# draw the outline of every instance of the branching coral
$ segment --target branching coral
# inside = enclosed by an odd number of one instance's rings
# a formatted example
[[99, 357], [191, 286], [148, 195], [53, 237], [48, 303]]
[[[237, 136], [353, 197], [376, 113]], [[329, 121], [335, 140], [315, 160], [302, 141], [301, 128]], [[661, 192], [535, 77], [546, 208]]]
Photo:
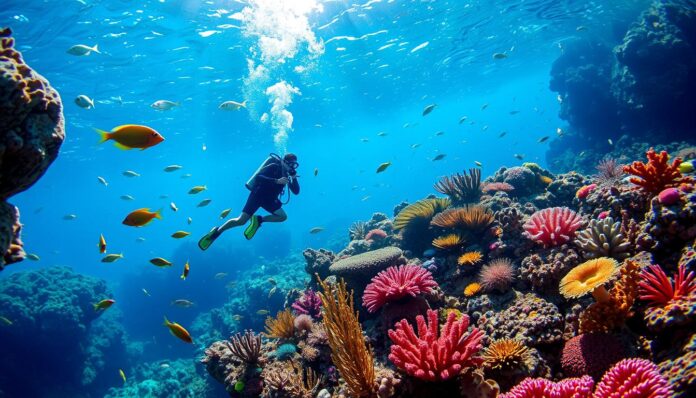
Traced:
[[500, 258], [491, 261], [490, 263], [482, 268], [479, 275], [479, 282], [483, 290], [490, 292], [496, 290], [500, 292], [505, 292], [513, 281], [514, 277], [514, 269], [511, 260], [506, 258]]
[[482, 261], [483, 256], [480, 251], [473, 251], [464, 253], [458, 257], [457, 261], [458, 265], [474, 265]]
[[535, 212], [523, 226], [525, 231], [524, 235], [533, 240], [548, 246], [556, 246], [569, 241], [574, 237], [575, 231], [581, 227], [583, 222], [582, 217], [573, 211], [566, 207], [556, 207], [545, 209]]
[[402, 209], [396, 216], [394, 220], [393, 227], [395, 230], [406, 229], [420, 225], [428, 226], [432, 218], [438, 213], [450, 206], [450, 200], [447, 198], [430, 198], [421, 200]]
[[525, 367], [530, 358], [530, 354], [529, 350], [522, 341], [511, 339], [501, 339], [492, 342], [488, 348], [484, 352], [482, 356], [485, 368], [496, 369], [509, 369]]
[[453, 203], [468, 203], [477, 201], [481, 193], [481, 171], [477, 168], [471, 168], [469, 172], [457, 173], [449, 177], [445, 176], [433, 186], [437, 191], [446, 195], [450, 198]]
[[320, 293], [324, 309], [324, 315], [323, 320], [328, 338], [332, 360], [346, 382], [352, 395], [356, 397], [376, 397], [375, 373], [372, 350], [366, 345], [358, 318], [358, 314], [353, 307], [353, 293], [348, 294], [344, 280], [332, 286], [319, 279], [323, 292]]
[[479, 366], [484, 360], [476, 355], [480, 350], [483, 334], [479, 329], [473, 328], [468, 334], [469, 317], [465, 314], [457, 322], [455, 313], [450, 313], [440, 333], [437, 315], [437, 311], [427, 310], [428, 321], [421, 315], [416, 317], [418, 336], [407, 320], [400, 320], [393, 330], [389, 330], [388, 334], [393, 343], [390, 349], [389, 359], [400, 369], [417, 378], [430, 381], [445, 380], [455, 376], [463, 369], [470, 366]]
[[451, 209], [446, 210], [438, 214], [432, 219], [431, 224], [438, 227], [456, 229], [473, 234], [479, 234], [483, 232], [491, 226], [495, 220], [494, 214], [489, 210], [482, 206], [470, 206]]
[[431, 273], [426, 269], [416, 265], [403, 265], [398, 267], [390, 267], [383, 271], [373, 278], [371, 283], [367, 285], [362, 298], [363, 304], [370, 312], [374, 312], [387, 302], [397, 300], [407, 296], [415, 297], [420, 294], [429, 293], [439, 285], [434, 280]]
[[432, 241], [432, 245], [437, 248], [445, 251], [452, 250], [456, 250], [460, 248], [464, 243], [462, 237], [457, 234], [450, 234], [436, 238]]
[[629, 165], [624, 166], [623, 171], [632, 175], [630, 182], [636, 185], [643, 191], [654, 196], [666, 188], [674, 187], [678, 187], [681, 183], [692, 182], [691, 178], [682, 176], [678, 166], [682, 163], [682, 158], [675, 158], [669, 165], [669, 156], [666, 151], [661, 151], [659, 154], [652, 148], [646, 152], [647, 163], [636, 161]]
[[639, 282], [640, 292], [640, 299], [646, 301], [652, 306], [663, 306], [672, 301], [677, 301], [696, 293], [696, 283], [693, 282], [695, 276], [693, 271], [686, 273], [686, 268], [683, 264], [678, 267], [678, 272], [675, 276], [673, 284], [659, 265], [650, 265], [642, 274], [643, 281]]
[[310, 316], [314, 319], [319, 319], [321, 316], [321, 300], [319, 296], [313, 289], [309, 288], [303, 293], [301, 297], [296, 300], [291, 306], [294, 311], [298, 314], [305, 314]]
[[599, 220], [596, 219], [591, 221], [586, 229], [577, 233], [576, 240], [577, 245], [585, 251], [586, 258], [607, 257], [611, 257], [617, 259], [624, 259], [630, 255], [631, 244], [625, 238], [621, 231], [621, 221], [614, 222], [613, 217], [609, 217]]
[[234, 335], [227, 344], [232, 354], [241, 361], [250, 364], [254, 364], [258, 362], [261, 351], [261, 337], [250, 330], [246, 330], [242, 336], [241, 332]]
[[294, 337], [294, 317], [290, 309], [285, 309], [285, 310], [278, 312], [275, 318], [271, 317], [266, 317], [265, 326], [266, 334], [268, 337], [282, 339], [289, 339]]

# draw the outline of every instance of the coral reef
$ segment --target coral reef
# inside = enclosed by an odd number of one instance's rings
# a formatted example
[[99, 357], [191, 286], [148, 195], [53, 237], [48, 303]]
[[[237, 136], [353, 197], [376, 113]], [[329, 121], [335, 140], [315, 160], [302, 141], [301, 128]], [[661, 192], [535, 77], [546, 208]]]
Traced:
[[500, 312], [488, 312], [479, 318], [478, 325], [486, 334], [487, 339], [500, 339], [504, 338], [522, 341], [526, 346], [533, 346], [556, 343], [562, 340], [564, 320], [557, 306], [531, 293], [527, 293], [516, 298], [509, 307]]
[[405, 262], [402, 256], [402, 250], [396, 247], [388, 247], [341, 259], [333, 263], [329, 268], [330, 273], [345, 279], [349, 286], [357, 292], [362, 292], [365, 286], [370, 279], [381, 271], [391, 266], [402, 264]]
[[429, 271], [419, 266], [411, 265], [403, 265], [398, 267], [390, 267], [383, 271], [373, 278], [371, 283], [367, 285], [362, 298], [363, 304], [370, 312], [374, 312], [386, 303], [390, 301], [395, 301], [408, 296], [414, 297], [420, 294], [429, 293], [438, 286]]
[[159, 361], [137, 365], [132, 372], [128, 372], [127, 381], [123, 387], [112, 387], [104, 397], [106, 398], [124, 398], [143, 397], [162, 398], [175, 396], [184, 397], [191, 397], [212, 398], [220, 396], [219, 387], [209, 384], [206, 375], [201, 375], [194, 362], [189, 359], [180, 359], [172, 361]]
[[65, 124], [62, 112], [62, 103], [59, 95], [50, 85], [48, 81], [29, 67], [24, 61], [20, 52], [14, 50], [14, 42], [10, 28], [0, 28], [0, 126], [0, 206], [0, 253], [3, 253], [0, 263], [0, 271], [7, 264], [23, 260], [22, 244], [19, 236], [20, 228], [18, 210], [5, 202], [8, 198], [31, 187], [45, 172], [57, 156], [65, 135]]
[[318, 294], [310, 288], [303, 292], [301, 297], [296, 300], [292, 305], [292, 309], [298, 314], [305, 314], [310, 316], [314, 319], [318, 319], [321, 318], [321, 300]]
[[669, 156], [666, 151], [661, 151], [658, 155], [652, 147], [646, 154], [648, 161], [647, 163], [636, 161], [629, 165], [624, 166], [624, 172], [632, 175], [630, 182], [638, 186], [644, 192], [653, 196], [668, 188], [677, 187], [681, 184], [693, 181], [687, 177], [682, 177], [679, 167], [682, 161], [680, 157], [673, 159], [671, 165], [669, 162]]
[[525, 231], [525, 236], [546, 246], [556, 246], [567, 242], [573, 239], [576, 230], [582, 226], [583, 222], [582, 217], [570, 209], [566, 208], [555, 207], [541, 210], [533, 214], [523, 227]]

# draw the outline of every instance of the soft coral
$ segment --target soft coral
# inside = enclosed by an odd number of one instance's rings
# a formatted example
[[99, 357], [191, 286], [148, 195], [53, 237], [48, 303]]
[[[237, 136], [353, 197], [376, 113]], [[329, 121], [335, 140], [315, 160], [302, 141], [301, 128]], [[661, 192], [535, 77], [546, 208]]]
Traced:
[[648, 302], [650, 305], [657, 306], [665, 305], [671, 301], [678, 300], [696, 292], [696, 283], [693, 282], [695, 276], [693, 271], [687, 274], [685, 266], [681, 264], [678, 269], [678, 273], [675, 276], [673, 284], [659, 265], [650, 265], [647, 270], [643, 272], [643, 281], [640, 282], [640, 298]]

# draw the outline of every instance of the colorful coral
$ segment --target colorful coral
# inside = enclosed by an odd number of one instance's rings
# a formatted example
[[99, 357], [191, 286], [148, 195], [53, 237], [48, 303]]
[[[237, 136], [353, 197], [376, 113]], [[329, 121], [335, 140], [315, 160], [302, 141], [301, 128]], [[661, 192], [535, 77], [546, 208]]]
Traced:
[[679, 158], [674, 158], [671, 164], [669, 162], [669, 154], [665, 151], [661, 151], [659, 154], [652, 148], [646, 151], [647, 163], [636, 161], [629, 165], [624, 166], [624, 172], [632, 175], [629, 181], [639, 187], [642, 191], [654, 196], [667, 188], [671, 188], [678, 187], [680, 184], [692, 181], [689, 177], [683, 177], [678, 169], [683, 159]]
[[534, 379], [528, 378], [524, 380], [507, 393], [499, 395], [499, 398], [590, 398], [594, 384], [592, 378], [588, 376], [580, 378], [565, 379], [558, 382], [554, 382], [546, 379]]
[[429, 271], [419, 266], [413, 265], [404, 265], [396, 267], [391, 267], [381, 272], [373, 278], [371, 283], [367, 285], [362, 298], [363, 304], [370, 312], [374, 312], [388, 302], [398, 300], [404, 297], [409, 296], [414, 297], [421, 294], [425, 294], [429, 293], [438, 286]]
[[586, 258], [609, 257], [620, 260], [630, 256], [631, 244], [622, 234], [620, 221], [616, 221], [611, 217], [606, 217], [602, 219], [591, 220], [586, 229], [577, 233], [576, 238], [576, 244], [585, 252]]
[[433, 217], [431, 224], [438, 227], [455, 229], [472, 234], [480, 234], [490, 227], [494, 221], [494, 214], [482, 206], [470, 206], [458, 208], [447, 209]]
[[240, 333], [235, 334], [228, 343], [228, 346], [232, 354], [238, 359], [248, 364], [254, 364], [258, 362], [261, 352], [261, 337], [250, 330], [246, 330], [243, 335]]
[[678, 272], [674, 278], [674, 282], [672, 283], [659, 265], [650, 265], [642, 274], [643, 281], [640, 282], [640, 299], [646, 301], [652, 306], [663, 306], [672, 301], [678, 301], [696, 293], [696, 284], [694, 280], [695, 275], [693, 271], [686, 273], [686, 267], [681, 264], [678, 268]]
[[432, 242], [432, 245], [436, 248], [446, 251], [451, 251], [459, 249], [465, 243], [463, 239], [460, 235], [456, 234], [450, 234], [435, 238]]
[[594, 397], [611, 398], [639, 397], [662, 398], [669, 398], [673, 396], [672, 391], [664, 377], [660, 373], [658, 367], [652, 362], [642, 359], [624, 359], [612, 367], [602, 378], [595, 390]]
[[481, 269], [479, 276], [479, 282], [483, 290], [490, 292], [494, 291], [505, 292], [513, 281], [515, 272], [510, 259], [504, 258], [499, 258], [492, 261]]
[[410, 375], [420, 379], [429, 381], [446, 380], [457, 375], [460, 371], [470, 366], [479, 366], [484, 360], [476, 356], [482, 347], [481, 342], [484, 333], [474, 327], [468, 334], [469, 318], [465, 315], [457, 322], [455, 313], [450, 313], [440, 332], [436, 311], [428, 310], [427, 315], [427, 323], [422, 315], [416, 318], [418, 335], [406, 320], [398, 322], [394, 330], [389, 330], [388, 334], [393, 343], [390, 349], [389, 359], [396, 366]]
[[472, 251], [470, 252], [466, 252], [461, 255], [457, 259], [457, 265], [474, 265], [482, 261], [483, 255], [478, 251]]
[[464, 296], [468, 297], [472, 297], [478, 293], [482, 290], [482, 288], [480, 284], [476, 282], [472, 283], [471, 283], [466, 286], [463, 292]]
[[495, 340], [487, 347], [482, 356], [485, 368], [496, 369], [510, 369], [524, 367], [529, 360], [530, 355], [529, 348], [525, 346], [523, 342], [517, 340], [507, 339]]
[[581, 216], [568, 208], [553, 207], [541, 210], [534, 213], [528, 221], [524, 224], [525, 236], [546, 246], [556, 246], [569, 241], [574, 237], [576, 231], [582, 226], [583, 220]]
[[266, 317], [265, 325], [266, 335], [271, 338], [284, 339], [290, 339], [294, 337], [295, 333], [294, 320], [295, 318], [289, 308], [277, 313], [275, 318], [271, 317]]
[[303, 292], [302, 296], [297, 299], [291, 306], [297, 315], [305, 314], [310, 316], [314, 319], [321, 319], [321, 300], [318, 294], [313, 289], [309, 288]]
[[466, 172], [453, 174], [451, 177], [446, 176], [441, 178], [434, 186], [435, 190], [448, 196], [453, 203], [458, 204], [468, 203], [477, 201], [481, 193], [481, 170], [477, 168], [473, 168]]
[[605, 333], [589, 333], [576, 336], [565, 342], [561, 356], [561, 366], [564, 372], [567, 377], [580, 377], [584, 375], [589, 375], [597, 380], [613, 365], [627, 356], [627, 351], [623, 343], [618, 339], [612, 335]]
[[618, 264], [615, 260], [605, 257], [589, 260], [573, 268], [561, 281], [559, 287], [560, 293], [567, 298], [579, 298], [591, 292], [597, 302], [605, 302], [609, 300], [609, 295], [605, 286], [619, 271]]

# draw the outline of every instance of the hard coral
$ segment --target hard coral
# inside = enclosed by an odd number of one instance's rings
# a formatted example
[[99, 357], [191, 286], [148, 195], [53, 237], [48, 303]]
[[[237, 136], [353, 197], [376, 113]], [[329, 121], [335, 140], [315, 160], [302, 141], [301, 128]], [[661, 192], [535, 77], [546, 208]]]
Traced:
[[524, 235], [533, 240], [548, 246], [555, 246], [569, 241], [575, 236], [575, 231], [582, 226], [583, 220], [581, 216], [568, 208], [564, 207], [556, 207], [540, 210], [533, 214], [523, 227], [525, 231]]
[[669, 165], [669, 156], [666, 151], [662, 151], [658, 154], [652, 148], [646, 152], [647, 163], [636, 161], [629, 165], [624, 166], [624, 172], [631, 174], [630, 182], [636, 185], [643, 191], [651, 195], [656, 195], [666, 188], [678, 187], [680, 184], [693, 181], [688, 177], [682, 177], [679, 166], [682, 162], [682, 158], [675, 158]]
[[438, 286], [429, 271], [417, 265], [403, 265], [398, 267], [390, 267], [383, 271], [373, 278], [371, 283], [368, 284], [363, 295], [363, 305], [367, 308], [369, 312], [375, 312], [383, 305], [388, 302], [397, 300], [407, 296], [415, 297], [420, 294], [429, 293]]
[[620, 340], [610, 334], [602, 333], [590, 333], [576, 336], [566, 342], [561, 355], [561, 365], [567, 377], [579, 377], [585, 375], [589, 375], [598, 381], [604, 372], [617, 362], [626, 357], [626, 349]]
[[484, 334], [474, 327], [468, 334], [469, 318], [466, 314], [457, 322], [455, 313], [450, 313], [440, 333], [436, 310], [428, 310], [427, 315], [427, 325], [424, 317], [419, 315], [416, 320], [417, 324], [418, 336], [412, 327], [405, 319], [398, 322], [394, 330], [389, 330], [388, 334], [393, 343], [390, 349], [389, 359], [400, 369], [404, 370], [407, 374], [423, 380], [434, 381], [446, 380], [457, 375], [461, 370], [467, 367], [480, 365], [483, 361], [477, 354], [481, 348], [481, 340]]

